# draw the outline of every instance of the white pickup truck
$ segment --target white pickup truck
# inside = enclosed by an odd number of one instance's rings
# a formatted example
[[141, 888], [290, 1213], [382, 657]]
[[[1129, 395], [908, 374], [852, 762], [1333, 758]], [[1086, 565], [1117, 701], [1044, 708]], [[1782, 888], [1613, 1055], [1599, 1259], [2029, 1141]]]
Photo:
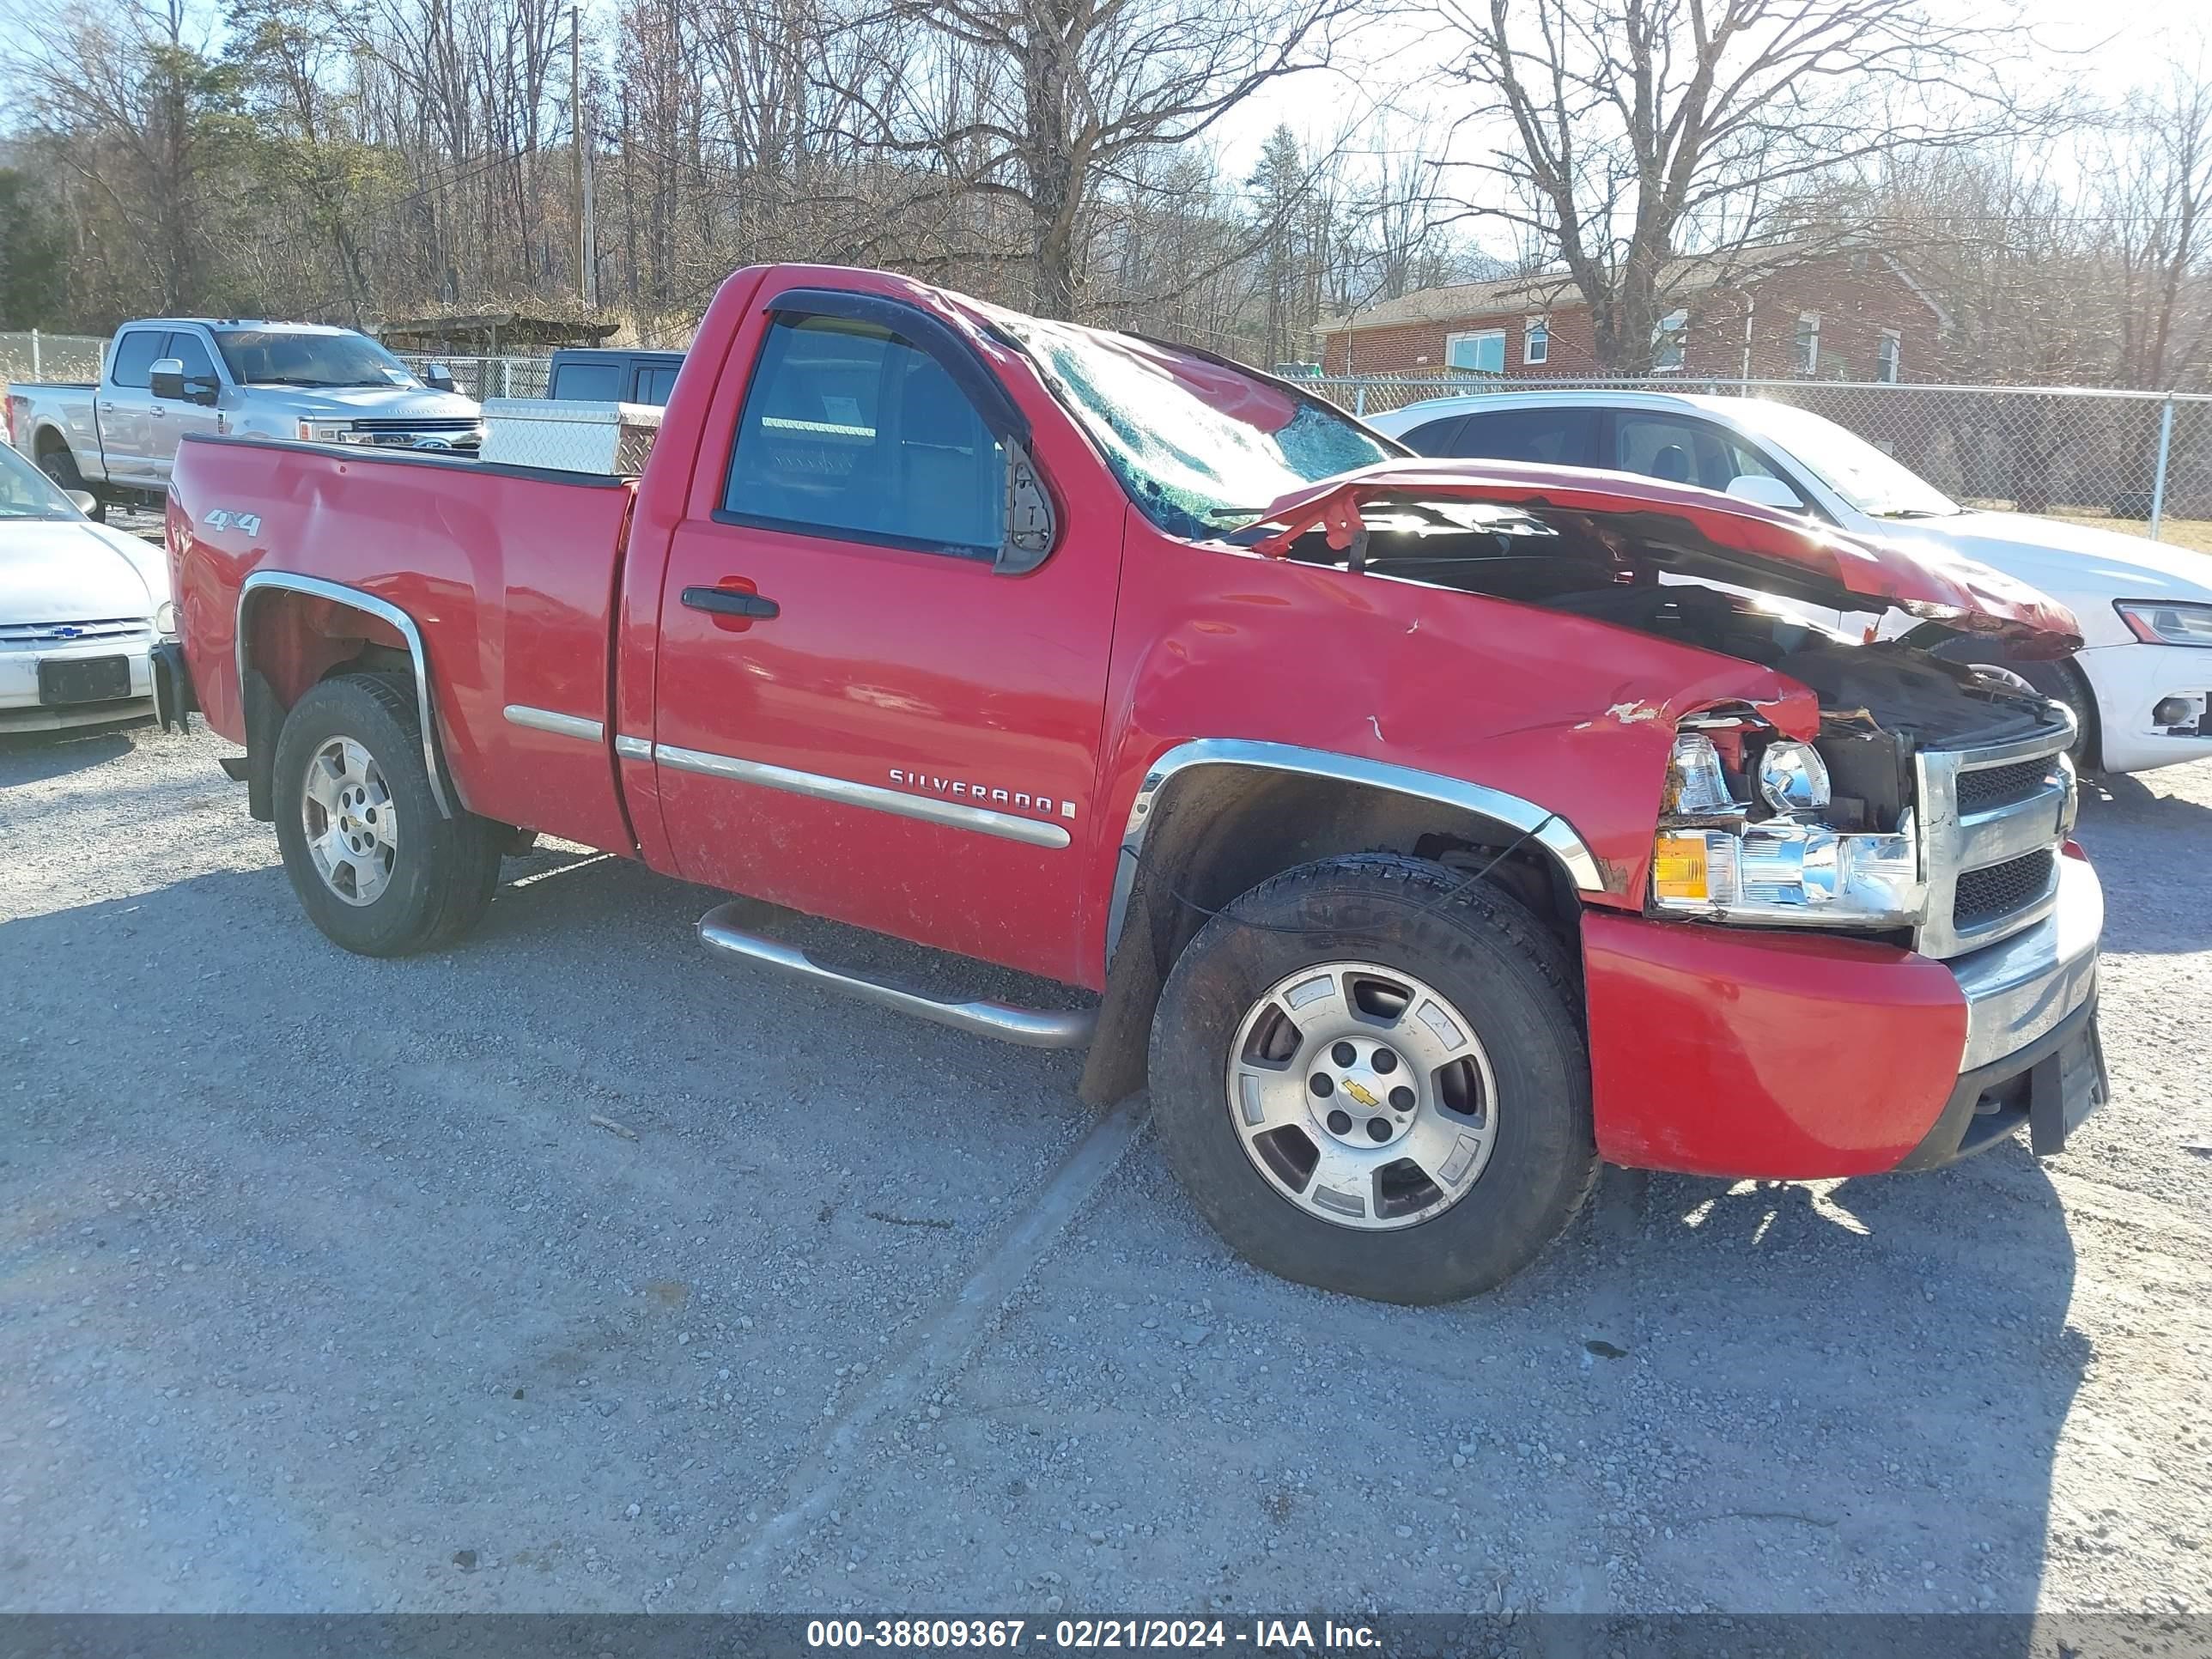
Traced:
[[29, 383], [9, 385], [5, 399], [7, 440], [65, 491], [90, 493], [102, 504], [158, 503], [165, 495], [178, 442], [187, 432], [473, 453], [484, 434], [479, 405], [453, 390], [451, 374], [434, 365], [420, 378], [377, 343], [352, 330], [321, 325], [236, 319], [150, 319], [125, 324], [108, 347], [99, 383]]

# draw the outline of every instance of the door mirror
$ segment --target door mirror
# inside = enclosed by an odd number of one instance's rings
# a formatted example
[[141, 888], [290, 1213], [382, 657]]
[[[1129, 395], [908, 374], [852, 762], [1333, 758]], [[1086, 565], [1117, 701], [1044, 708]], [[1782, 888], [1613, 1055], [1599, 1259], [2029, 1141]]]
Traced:
[[1747, 474], [1735, 477], [1727, 487], [1727, 493], [1730, 496], [1796, 514], [1806, 512], [1805, 504], [1793, 488], [1782, 480], [1770, 476]]
[[219, 386], [212, 378], [198, 377], [186, 382], [184, 394], [187, 400], [198, 405], [213, 408], [218, 402]]
[[457, 382], [449, 367], [442, 363], [433, 363], [427, 366], [422, 374], [423, 381], [430, 389], [442, 392], [452, 392], [457, 391]]
[[1007, 492], [1005, 538], [993, 566], [1001, 574], [1026, 574], [1040, 566], [1050, 553], [1057, 530], [1051, 499], [1027, 453], [1018, 444], [1006, 441]]
[[149, 368], [149, 386], [153, 396], [160, 399], [182, 401], [185, 396], [183, 363], [179, 358], [167, 357], [155, 362]]
[[90, 492], [81, 490], [66, 491], [67, 497], [81, 514], [88, 518], [94, 516], [97, 512], [99, 504], [97, 499]]

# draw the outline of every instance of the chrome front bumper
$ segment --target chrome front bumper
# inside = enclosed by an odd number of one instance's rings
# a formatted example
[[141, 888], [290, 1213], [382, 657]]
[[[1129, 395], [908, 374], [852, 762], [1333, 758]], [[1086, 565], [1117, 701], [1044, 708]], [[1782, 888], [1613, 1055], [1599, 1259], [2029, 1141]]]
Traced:
[[2101, 887], [2091, 866], [2081, 859], [2061, 855], [2055, 900], [2049, 913], [2035, 924], [1996, 944], [1948, 962], [1967, 1003], [1967, 1036], [1959, 1069], [1962, 1074], [1992, 1065], [2034, 1043], [2094, 997], [2103, 914]]
[[2103, 914], [2101, 890], [2093, 870], [2082, 860], [2061, 856], [2053, 907], [2039, 922], [2002, 942], [1949, 963], [1966, 1000], [1967, 1029], [1957, 1085], [1927, 1136], [1896, 1166], [1900, 1171], [1935, 1169], [2011, 1139], [2021, 1127], [2029, 1128], [2031, 1149], [2040, 1157], [2061, 1152], [2074, 1127], [2106, 1102], [2109, 1088], [2097, 1026], [2097, 954]]

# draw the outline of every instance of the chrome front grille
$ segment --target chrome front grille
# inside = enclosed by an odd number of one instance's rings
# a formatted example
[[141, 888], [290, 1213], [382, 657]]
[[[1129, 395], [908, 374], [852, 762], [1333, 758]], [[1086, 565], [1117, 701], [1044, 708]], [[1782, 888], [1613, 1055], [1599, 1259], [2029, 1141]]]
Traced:
[[2048, 757], [2039, 757], [2027, 760], [1962, 772], [1958, 776], [1958, 804], [1961, 812], [1972, 812], [2020, 800], [2045, 787], [2052, 768]]
[[357, 417], [352, 423], [355, 432], [367, 434], [465, 432], [473, 430], [482, 422], [476, 417]]
[[2054, 878], [2054, 851], [2041, 849], [2000, 864], [1962, 872], [1957, 878], [1953, 910], [1954, 928], [1978, 928], [1990, 921], [2010, 915], [2034, 903], [2050, 887]]
[[127, 642], [152, 639], [155, 630], [147, 619], [120, 618], [88, 621], [0, 624], [0, 647], [23, 646], [65, 646]]
[[1928, 908], [1917, 940], [1922, 953], [1942, 959], [1962, 956], [2026, 929], [2051, 912], [2058, 890], [2058, 851], [2073, 828], [2077, 802], [2073, 768], [2065, 753], [2074, 735], [2070, 720], [2033, 738], [1979, 749], [1923, 751], [1916, 757], [1921, 829], [1929, 888]]

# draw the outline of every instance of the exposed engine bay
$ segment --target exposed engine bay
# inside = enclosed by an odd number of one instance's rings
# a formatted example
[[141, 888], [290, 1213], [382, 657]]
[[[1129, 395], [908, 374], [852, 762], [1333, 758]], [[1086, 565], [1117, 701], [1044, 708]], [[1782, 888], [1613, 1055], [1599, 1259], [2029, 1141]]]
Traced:
[[1447, 501], [1366, 505], [1362, 532], [1347, 550], [1334, 550], [1319, 531], [1300, 537], [1287, 555], [1295, 562], [1328, 564], [1565, 611], [1774, 668], [1805, 684], [1820, 696], [1826, 735], [1863, 737], [1875, 726], [1917, 747], [1953, 748], [2006, 743], [2050, 730], [2056, 717], [2047, 700], [2012, 675], [1953, 662], [1894, 640], [1866, 643], [1765, 600], [1765, 596], [1844, 615], [1869, 611], [1869, 599], [1823, 583], [1813, 572], [1788, 569], [1711, 543], [1683, 520], [1657, 511], [1601, 514], [1483, 502]]
[[[1811, 689], [1820, 707], [1820, 732], [1810, 744], [1784, 736], [1750, 707], [1704, 710], [1682, 721], [1673, 750], [1653, 869], [1653, 909], [1735, 921], [1910, 930], [1923, 915], [1931, 873], [1917, 809], [1926, 811], [1916, 755], [2031, 754], [2016, 787], [2064, 797], [2060, 816], [2070, 823], [2071, 775], [2062, 753], [2072, 732], [2067, 713], [2008, 672], [1950, 660], [1902, 640], [1867, 640], [1838, 626], [1883, 604], [1823, 581], [1819, 574], [1717, 544], [1683, 519], [1659, 511], [1603, 514], [1480, 501], [1364, 503], [1358, 531], [1339, 550], [1318, 530], [1297, 537], [1285, 556], [1564, 611], [1768, 667]], [[1823, 620], [1794, 613], [1800, 605], [1833, 614]], [[1920, 638], [1945, 632], [1923, 621]]]

